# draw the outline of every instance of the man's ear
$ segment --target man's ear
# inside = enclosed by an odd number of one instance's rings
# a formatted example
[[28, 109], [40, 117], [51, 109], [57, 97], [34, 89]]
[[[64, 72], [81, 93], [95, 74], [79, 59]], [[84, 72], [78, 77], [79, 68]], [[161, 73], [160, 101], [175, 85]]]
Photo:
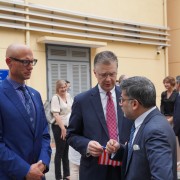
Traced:
[[136, 110], [139, 106], [140, 105], [138, 101], [135, 99], [134, 99], [132, 103], [132, 106], [133, 110]]
[[95, 77], [97, 77], [97, 75], [95, 69], [93, 70]]
[[13, 65], [12, 64], [11, 62], [12, 62], [10, 58], [8, 58], [10, 57], [6, 58], [6, 64], [7, 64], [9, 68]]

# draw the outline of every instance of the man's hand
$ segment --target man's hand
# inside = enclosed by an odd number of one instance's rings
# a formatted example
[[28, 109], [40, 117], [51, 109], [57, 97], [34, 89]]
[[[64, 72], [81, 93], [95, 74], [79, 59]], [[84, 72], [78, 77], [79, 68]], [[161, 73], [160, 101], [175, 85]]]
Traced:
[[116, 151], [120, 148], [120, 144], [115, 140], [111, 139], [107, 142], [106, 148], [106, 152], [110, 154], [114, 153], [118, 152]]
[[89, 154], [95, 157], [97, 157], [101, 155], [103, 151], [103, 149], [101, 145], [96, 141], [90, 141], [88, 144], [88, 150], [87, 148], [88, 152], [89, 153], [91, 153]]
[[31, 165], [30, 169], [27, 175], [26, 176], [26, 180], [42, 180], [42, 177], [45, 175], [43, 173], [44, 169], [44, 165], [41, 160], [36, 163]]

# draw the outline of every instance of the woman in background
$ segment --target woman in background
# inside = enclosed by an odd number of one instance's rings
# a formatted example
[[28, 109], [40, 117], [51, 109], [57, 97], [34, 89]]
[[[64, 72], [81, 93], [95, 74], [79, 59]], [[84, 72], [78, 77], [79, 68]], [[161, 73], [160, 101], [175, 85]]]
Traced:
[[51, 104], [51, 113], [52, 111], [54, 118], [55, 116], [55, 122], [56, 123], [52, 124], [52, 129], [54, 137], [56, 147], [56, 151], [54, 160], [55, 166], [55, 176], [56, 180], [58, 180], [62, 179], [61, 166], [61, 162], [62, 160], [63, 170], [63, 179], [65, 180], [70, 179], [69, 163], [68, 156], [68, 151], [69, 147], [65, 138], [66, 136], [66, 130], [69, 123], [69, 117], [71, 112], [72, 100], [71, 96], [67, 92], [67, 85], [65, 81], [63, 80], [58, 80], [56, 83], [56, 94], [52, 97]]
[[165, 86], [166, 90], [167, 91], [163, 91], [161, 95], [161, 103], [160, 107], [161, 113], [165, 115], [166, 117], [166, 118], [171, 125], [173, 125], [173, 119], [174, 105], [177, 94], [177, 92], [175, 88], [175, 78], [171, 77], [172, 76], [168, 76], [163, 79], [164, 88]]

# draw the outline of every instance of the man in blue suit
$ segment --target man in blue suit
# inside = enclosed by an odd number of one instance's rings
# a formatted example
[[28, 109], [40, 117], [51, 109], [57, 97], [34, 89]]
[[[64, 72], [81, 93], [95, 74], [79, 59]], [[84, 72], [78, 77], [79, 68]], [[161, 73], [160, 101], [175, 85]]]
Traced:
[[156, 93], [155, 88], [152, 82], [148, 79], [144, 77], [135, 76], [127, 79], [122, 82], [121, 87], [122, 91], [120, 105], [126, 117], [133, 121], [134, 123], [131, 130], [130, 138], [129, 142], [125, 145], [121, 144], [116, 141], [112, 139], [108, 142], [106, 147], [106, 151], [111, 154], [113, 159], [122, 159], [122, 152], [124, 152], [122, 170], [122, 175], [123, 179], [128, 180], [177, 180], [177, 176], [176, 143], [175, 135], [171, 127], [168, 122], [165, 118], [156, 107]]
[[177, 76], [176, 79], [176, 87], [178, 94], [176, 98], [175, 104], [174, 107], [174, 111], [173, 120], [174, 124], [173, 128], [174, 126], [174, 131], [177, 137], [178, 137], [179, 144], [180, 146], [180, 76]]
[[4, 80], [0, 89], [0, 180], [38, 180], [45, 179], [44, 173], [48, 172], [51, 153], [50, 140], [50, 136], [48, 132], [48, 126], [43, 107], [42, 101], [39, 93], [35, 90], [25, 85], [25, 80], [30, 79], [31, 73], [35, 64], [36, 64], [37, 60], [33, 58], [33, 54], [30, 48], [27, 46], [19, 44], [12, 44], [7, 48], [6, 55], [6, 62], [9, 68], [9, 76]]
[[121, 173], [121, 166], [105, 165], [107, 163], [100, 163], [98, 158], [102, 158], [103, 150], [103, 146], [105, 146], [107, 142], [110, 138], [110, 130], [107, 126], [107, 104], [109, 97], [107, 96], [107, 92], [111, 92], [112, 95], [113, 105], [115, 111], [114, 116], [116, 128], [113, 131], [118, 133], [117, 138], [119, 142], [125, 143], [129, 136], [132, 123], [122, 116], [124, 115], [118, 105], [120, 96], [120, 92], [119, 87], [115, 86], [117, 74], [118, 62], [116, 55], [110, 51], [104, 51], [99, 53], [95, 56], [94, 63], [94, 73], [98, 81], [98, 85], [86, 92], [82, 93], [78, 95], [74, 98], [74, 102], [72, 108], [72, 113], [70, 119], [67, 135], [67, 140], [70, 145], [75, 149], [80, 152], [82, 156], [80, 164], [80, 180], [120, 180], [121, 178], [120, 171]]

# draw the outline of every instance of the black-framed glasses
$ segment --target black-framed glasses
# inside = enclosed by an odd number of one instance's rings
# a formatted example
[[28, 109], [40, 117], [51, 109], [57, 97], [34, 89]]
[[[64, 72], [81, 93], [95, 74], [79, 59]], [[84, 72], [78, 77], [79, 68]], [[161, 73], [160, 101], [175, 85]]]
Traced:
[[27, 66], [31, 64], [33, 66], [35, 66], [37, 62], [37, 59], [29, 60], [20, 59], [12, 57], [8, 57], [11, 59], [17, 62], [18, 62], [22, 63], [24, 66]]
[[117, 73], [118, 72], [114, 72], [112, 73], [98, 73], [99, 76], [103, 79], [107, 78], [109, 76], [111, 78], [112, 78], [116, 77]]
[[125, 101], [135, 100], [132, 98], [123, 98], [121, 95], [119, 99], [121, 104], [122, 103]]

